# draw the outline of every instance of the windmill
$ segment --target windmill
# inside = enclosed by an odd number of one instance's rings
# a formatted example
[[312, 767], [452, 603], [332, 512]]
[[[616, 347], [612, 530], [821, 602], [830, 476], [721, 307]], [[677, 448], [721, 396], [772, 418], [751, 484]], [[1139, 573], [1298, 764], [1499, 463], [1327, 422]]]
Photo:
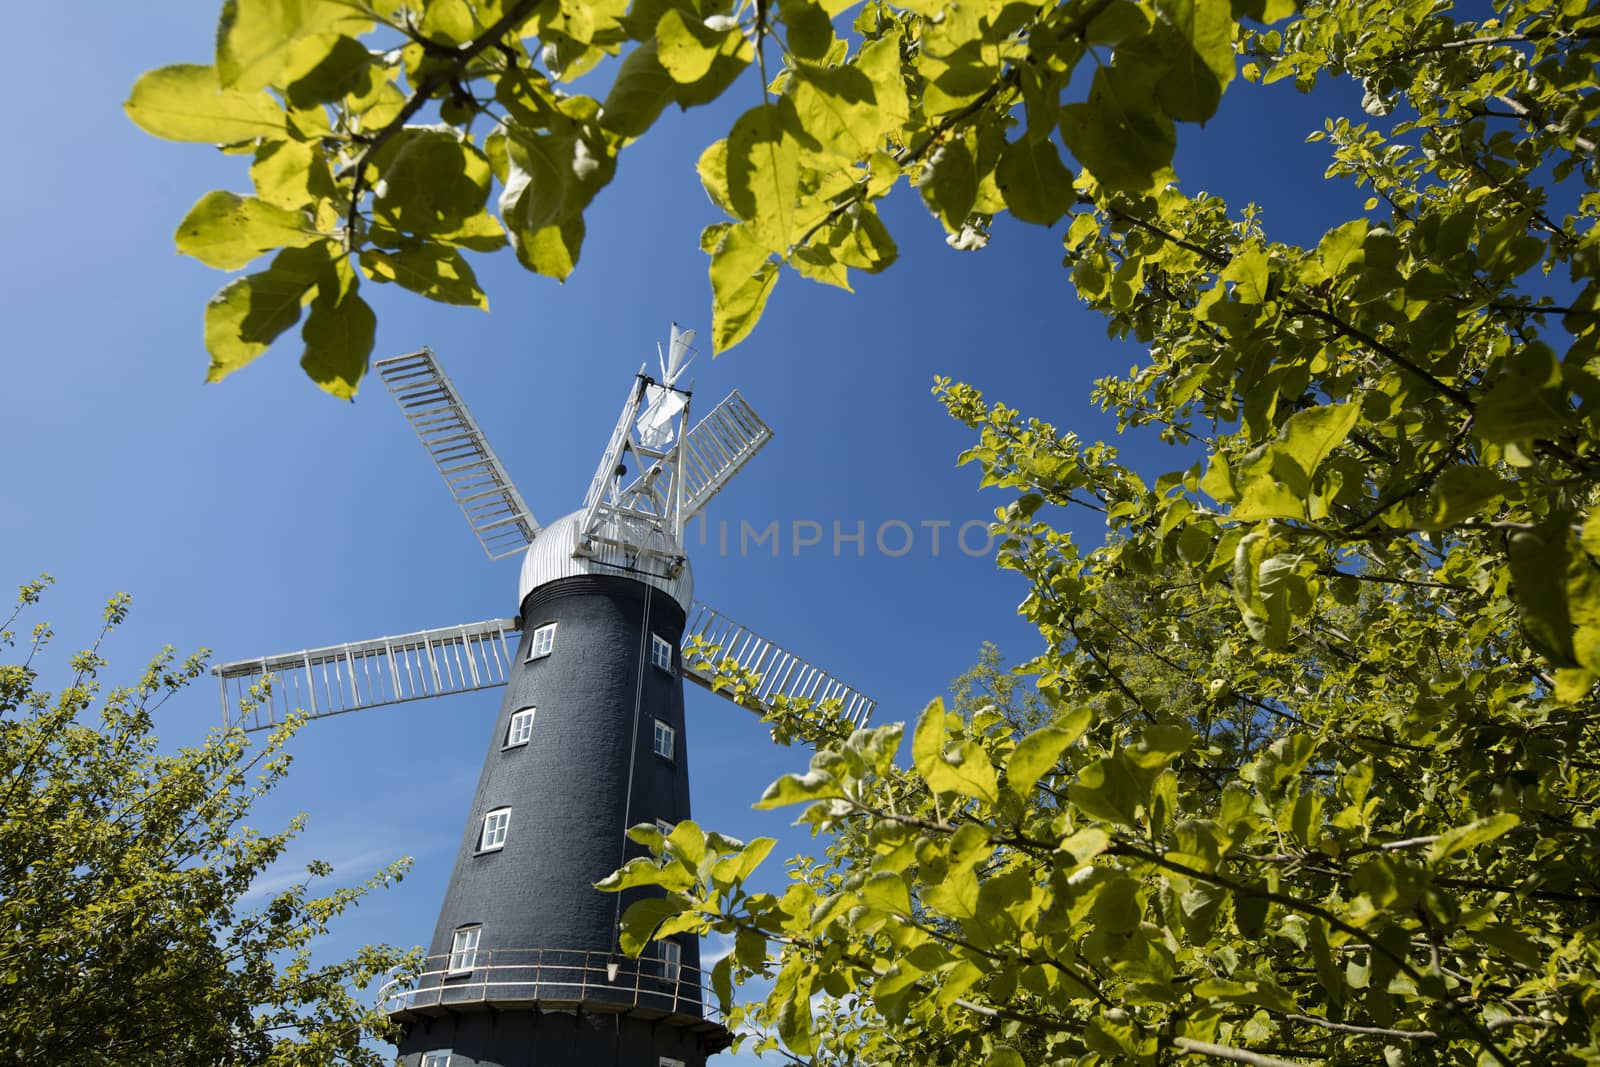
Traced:
[[[502, 686], [506, 689], [421, 977], [383, 991], [385, 1009], [404, 1026], [400, 1062], [408, 1067], [608, 1064], [618, 1067], [699, 1067], [730, 1040], [724, 1027], [704, 1015], [698, 940], [682, 936], [657, 940], [653, 954], [629, 961], [618, 950], [618, 919], [632, 897], [601, 894], [591, 886], [630, 857], [627, 827], [653, 821], [664, 831], [689, 814], [683, 678], [711, 688], [714, 674], [700, 661], [685, 662], [681, 649], [698, 636], [761, 679], [756, 700], [785, 696], [836, 702], [844, 719], [864, 726], [875, 703], [822, 670], [694, 599], [683, 528], [771, 438], [771, 431], [736, 390], [689, 430], [691, 391], [678, 385], [692, 357], [692, 333], [674, 327], [656, 379], [640, 368], [580, 508], [541, 528], [430, 350], [377, 361], [375, 368], [415, 429], [491, 560], [523, 553], [516, 616], [217, 665], [225, 721], [251, 730], [272, 728], [297, 709], [313, 719], [423, 698]], [[249, 697], [267, 677], [274, 679], [264, 700]]]

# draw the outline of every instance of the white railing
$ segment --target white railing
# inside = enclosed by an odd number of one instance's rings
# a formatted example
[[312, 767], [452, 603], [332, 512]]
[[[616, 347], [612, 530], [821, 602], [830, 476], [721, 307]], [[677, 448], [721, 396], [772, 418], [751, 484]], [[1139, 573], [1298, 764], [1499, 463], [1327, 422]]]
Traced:
[[712, 1002], [707, 985], [709, 972], [685, 965], [670, 966], [655, 958], [632, 959], [613, 953], [566, 949], [497, 949], [426, 957], [422, 973], [391, 978], [379, 989], [378, 1004], [387, 1014], [429, 1014], [475, 1004], [563, 1006], [586, 1004], [598, 1010], [641, 1011], [657, 1016], [669, 1014], [704, 1019], [706, 1006]]
[[741, 669], [761, 676], [752, 695], [764, 705], [779, 696], [817, 701], [839, 701], [839, 716], [856, 727], [868, 726], [876, 701], [826, 672], [697, 600], [691, 607], [682, 644], [687, 649], [696, 637], [718, 650], [713, 654], [684, 655], [684, 676], [715, 692], [716, 666], [729, 659]]

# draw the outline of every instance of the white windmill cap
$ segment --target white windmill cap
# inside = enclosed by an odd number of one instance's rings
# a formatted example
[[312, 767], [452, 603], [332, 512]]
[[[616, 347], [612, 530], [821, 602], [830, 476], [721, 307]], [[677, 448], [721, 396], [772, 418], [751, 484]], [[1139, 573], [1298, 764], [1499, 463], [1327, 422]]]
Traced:
[[[581, 512], [573, 512], [544, 527], [526, 551], [521, 569], [518, 597], [519, 606], [533, 590], [563, 578], [581, 575], [606, 575], [632, 578], [669, 593], [687, 613], [693, 598], [693, 579], [691, 569], [686, 559], [675, 578], [641, 572], [638, 562], [614, 546], [596, 544], [588, 555], [575, 555]], [[657, 563], [650, 569], [659, 570], [661, 564]]]

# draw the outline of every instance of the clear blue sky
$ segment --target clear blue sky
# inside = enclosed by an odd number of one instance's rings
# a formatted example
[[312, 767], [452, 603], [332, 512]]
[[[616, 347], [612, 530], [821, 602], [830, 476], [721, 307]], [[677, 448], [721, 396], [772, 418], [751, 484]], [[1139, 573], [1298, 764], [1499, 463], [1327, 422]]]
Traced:
[[[515, 614], [516, 563], [489, 564], [391, 400], [374, 378], [353, 405], [327, 398], [303, 377], [290, 344], [219, 385], [203, 385], [202, 306], [226, 277], [174, 252], [171, 233], [191, 202], [213, 187], [248, 191], [244, 163], [203, 147], [160, 143], [132, 127], [119, 107], [138, 72], [163, 63], [209, 61], [214, 4], [107, 5], [73, 1], [31, 7], [0, 45], [8, 100], [0, 165], [5, 495], [0, 508], [0, 580], [11, 586], [47, 569], [61, 581], [46, 603], [66, 648], [87, 639], [103, 598], [120, 589], [135, 594], [135, 614], [109, 650], [123, 678], [160, 645], [206, 646], [226, 660]], [[1060, 264], [1060, 233], [1000, 223], [986, 251], [957, 254], [908, 189], [885, 212], [903, 259], [883, 277], [860, 276], [855, 296], [785, 275], [755, 336], [729, 354], [695, 364], [700, 411], [737, 386], [777, 432], [773, 442], [710, 508], [708, 546], [691, 545], [699, 597], [879, 698], [878, 723], [910, 719], [992, 640], [1015, 662], [1038, 652], [1037, 638], [1015, 615], [1021, 583], [954, 545], [955, 528], [1005, 502], [953, 462], [970, 437], [928, 395], [933, 375], [948, 375], [1090, 439], [1114, 429], [1087, 400], [1090, 381], [1138, 360], [1076, 302]], [[634, 371], [673, 321], [709, 332], [709, 288], [697, 232], [720, 217], [697, 186], [694, 158], [758, 92], [747, 80], [724, 107], [667, 118], [624, 157], [616, 180], [593, 204], [581, 266], [565, 286], [521, 272], [508, 253], [475, 260], [493, 313], [437, 306], [390, 287], [365, 287], [380, 316], [377, 356], [431, 346], [440, 356], [537, 515], [546, 522], [578, 506]], [[427, 942], [500, 696], [491, 691], [315, 722], [294, 741], [295, 771], [260, 817], [269, 829], [301, 809], [312, 818], [295, 859], [326, 858], [351, 882], [400, 854], [417, 858], [406, 883], [361, 905], [327, 952], [369, 941]], [[1208, 129], [1182, 128], [1182, 184], [1262, 203], [1275, 232], [1299, 239], [1361, 202], [1355, 190], [1322, 186], [1326, 148], [1302, 143], [1326, 110], [1325, 101], [1239, 85]], [[772, 778], [803, 765], [803, 752], [774, 748], [748, 713], [690, 687], [688, 745], [697, 820], [736, 836], [780, 835], [773, 863], [808, 846], [782, 813], [752, 813], [749, 805]], [[219, 718], [216, 690], [202, 683], [162, 710], [161, 735], [171, 744], [195, 740]], [[738, 527], [776, 521], [782, 534], [778, 559], [764, 545], [741, 559]], [[882, 555], [873, 534], [894, 519], [917, 530], [909, 553]], [[794, 552], [794, 522], [821, 523], [824, 543]], [[847, 534], [864, 525], [865, 551], [831, 545], [834, 522]], [[1181, 461], [1135, 450], [1136, 462], [1154, 474]], [[950, 522], [937, 558], [925, 522]], [[716, 550], [720, 521], [730, 528], [729, 554]]]

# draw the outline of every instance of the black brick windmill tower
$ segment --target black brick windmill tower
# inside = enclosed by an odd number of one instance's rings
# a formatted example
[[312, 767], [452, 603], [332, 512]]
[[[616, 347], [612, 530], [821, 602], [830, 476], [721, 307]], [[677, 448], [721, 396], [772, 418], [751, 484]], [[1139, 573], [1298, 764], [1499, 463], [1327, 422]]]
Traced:
[[[378, 361], [375, 367], [420, 436], [492, 560], [523, 552], [517, 616], [218, 666], [225, 718], [251, 729], [271, 728], [293, 709], [315, 718], [404, 701], [498, 686], [506, 688], [421, 978], [384, 992], [385, 1008], [405, 1026], [399, 1061], [407, 1067], [695, 1067], [729, 1042], [725, 1028], [705, 1016], [698, 941], [681, 935], [657, 942], [637, 961], [618, 951], [618, 918], [629, 901], [591, 887], [641, 848], [626, 839], [628, 826], [653, 822], [665, 830], [690, 813], [682, 679], [710, 686], [710, 674], [682, 659], [681, 646], [697, 635], [764, 679], [757, 697], [784, 695], [840, 701], [841, 715], [864, 725], [874, 703], [824, 672], [694, 600], [683, 527], [770, 439], [772, 433], [736, 391], [689, 431], [690, 392], [677, 384], [691, 356], [691, 334], [675, 327], [657, 379], [638, 373], [580, 509], [541, 529], [430, 351]], [[242, 699], [268, 675], [274, 682], [267, 700], [251, 708]]]

